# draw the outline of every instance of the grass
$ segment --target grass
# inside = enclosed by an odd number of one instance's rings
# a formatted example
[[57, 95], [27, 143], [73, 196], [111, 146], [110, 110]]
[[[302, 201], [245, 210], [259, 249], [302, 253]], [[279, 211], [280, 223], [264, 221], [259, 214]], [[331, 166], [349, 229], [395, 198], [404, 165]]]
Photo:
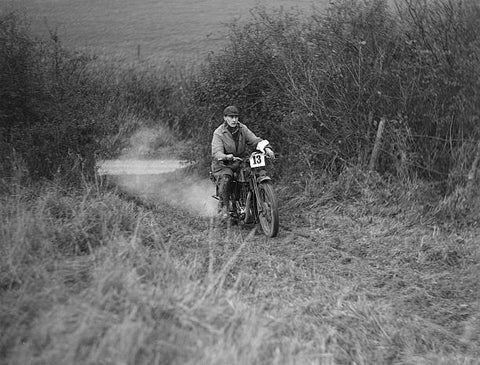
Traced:
[[226, 44], [227, 24], [236, 19], [245, 19], [249, 17], [249, 10], [256, 5], [271, 7], [283, 6], [288, 9], [294, 7], [308, 9], [313, 1], [273, 0], [256, 1], [250, 0], [241, 2], [213, 0], [199, 2], [190, 0], [174, 1], [160, 1], [144, 0], [132, 2], [126, 0], [116, 1], [76, 1], [70, 0], [37, 2], [29, 0], [18, 0], [14, 2], [4, 1], [10, 6], [21, 9], [34, 16], [32, 20], [32, 30], [37, 34], [48, 37], [48, 29], [57, 30], [64, 44], [69, 47], [91, 51], [97, 54], [129, 61], [136, 60], [140, 50], [141, 58], [156, 63], [166, 60], [202, 60], [208, 53], [217, 51]]
[[[142, 192], [132, 190], [126, 194], [88, 185], [81, 191], [67, 191], [53, 185], [34, 190], [24, 189], [2, 197], [1, 312], [1, 356], [6, 364], [88, 363], [166, 364], [476, 364], [480, 353], [478, 342], [480, 332], [477, 229], [446, 230], [421, 221], [417, 211], [393, 215], [390, 206], [371, 204], [369, 210], [358, 201], [321, 205], [308, 209], [280, 189], [282, 200], [282, 227], [278, 239], [267, 239], [249, 228], [219, 226], [210, 218], [172, 205], [158, 193], [158, 179], [143, 181]], [[175, 183], [177, 191], [185, 181], [178, 175], [162, 181]]]

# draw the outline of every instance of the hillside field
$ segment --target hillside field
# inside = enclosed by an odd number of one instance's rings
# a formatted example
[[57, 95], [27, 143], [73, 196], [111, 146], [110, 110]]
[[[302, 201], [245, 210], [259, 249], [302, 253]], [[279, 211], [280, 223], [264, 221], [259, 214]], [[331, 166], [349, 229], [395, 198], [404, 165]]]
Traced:
[[133, 2], [126, 0], [90, 0], [86, 1], [64, 0], [47, 0], [43, 1], [27, 0], [1, 0], [0, 4], [5, 8], [15, 8], [26, 12], [27, 16], [32, 17], [32, 30], [39, 35], [48, 36], [48, 29], [58, 30], [58, 34], [65, 45], [94, 52], [101, 55], [129, 60], [137, 59], [139, 47], [141, 58], [156, 61], [168, 59], [183, 60], [201, 59], [210, 52], [217, 50], [225, 44], [227, 31], [226, 24], [236, 20], [242, 21], [250, 16], [249, 10], [256, 6], [264, 6], [269, 9], [282, 7], [287, 10], [294, 8], [306, 10], [312, 6], [321, 7], [326, 1], [298, 0], [253, 0], [233, 1], [211, 0], [198, 1], [194, 0], [141, 0]]

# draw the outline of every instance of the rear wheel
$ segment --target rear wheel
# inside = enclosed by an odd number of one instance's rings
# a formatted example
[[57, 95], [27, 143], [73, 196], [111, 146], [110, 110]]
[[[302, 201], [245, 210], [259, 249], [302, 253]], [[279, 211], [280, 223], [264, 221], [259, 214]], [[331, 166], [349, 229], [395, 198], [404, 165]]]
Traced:
[[259, 219], [261, 227], [265, 235], [269, 237], [275, 237], [278, 233], [279, 227], [279, 223], [278, 202], [273, 188], [270, 183], [264, 183], [259, 184], [258, 188], [259, 192], [259, 204], [261, 208], [261, 212], [259, 212]]
[[252, 216], [251, 208], [249, 207], [252, 205], [248, 203], [249, 199], [248, 197], [251, 193], [248, 187], [248, 183], [243, 183], [237, 182], [232, 198], [233, 206], [232, 218], [235, 224], [241, 223], [245, 223], [246, 217], [248, 216]]

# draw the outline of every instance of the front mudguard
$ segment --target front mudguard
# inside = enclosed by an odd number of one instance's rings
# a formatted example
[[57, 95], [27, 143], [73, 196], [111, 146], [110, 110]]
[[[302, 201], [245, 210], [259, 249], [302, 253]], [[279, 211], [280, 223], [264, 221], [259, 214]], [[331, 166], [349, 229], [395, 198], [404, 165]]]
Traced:
[[258, 184], [262, 183], [266, 181], [270, 181], [272, 180], [269, 176], [265, 175], [262, 176], [262, 175], [257, 178], [257, 182]]
[[263, 213], [262, 212], [262, 207], [260, 204], [259, 186], [263, 183], [269, 182], [272, 180], [267, 174], [266, 176], [266, 171], [261, 170], [256, 178], [256, 183], [253, 190], [254, 191], [256, 208], [256, 216], [258, 216]]

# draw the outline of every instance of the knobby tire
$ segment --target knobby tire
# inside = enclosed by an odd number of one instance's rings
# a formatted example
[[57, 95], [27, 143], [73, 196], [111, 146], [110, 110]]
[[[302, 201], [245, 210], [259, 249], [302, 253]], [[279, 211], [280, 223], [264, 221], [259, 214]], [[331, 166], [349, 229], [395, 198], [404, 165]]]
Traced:
[[278, 202], [273, 188], [270, 183], [264, 182], [259, 184], [259, 200], [263, 210], [263, 212], [259, 214], [260, 225], [264, 233], [268, 237], [274, 237], [278, 234], [279, 226], [279, 221]]

